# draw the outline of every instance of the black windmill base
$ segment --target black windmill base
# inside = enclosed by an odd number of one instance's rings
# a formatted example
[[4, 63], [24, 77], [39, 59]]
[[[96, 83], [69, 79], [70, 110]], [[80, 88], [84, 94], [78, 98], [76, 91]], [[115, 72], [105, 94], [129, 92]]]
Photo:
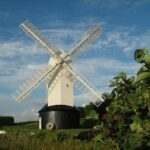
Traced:
[[65, 105], [57, 105], [51, 106], [45, 105], [39, 112], [39, 128], [42, 129], [66, 129], [79, 128], [80, 124], [80, 112], [78, 108]]

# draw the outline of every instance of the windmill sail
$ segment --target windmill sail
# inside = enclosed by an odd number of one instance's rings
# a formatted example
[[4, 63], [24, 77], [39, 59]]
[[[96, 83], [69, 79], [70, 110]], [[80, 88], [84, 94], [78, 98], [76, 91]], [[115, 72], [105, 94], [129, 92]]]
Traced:
[[[105, 98], [102, 93], [97, 92], [92, 84], [90, 83], [70, 65], [69, 65], [72, 61], [70, 60], [79, 54], [84, 50], [85, 50], [87, 46], [93, 42], [99, 35], [100, 34], [100, 30], [99, 26], [95, 26], [90, 29], [76, 44], [67, 54], [62, 50], [55, 48], [52, 43], [51, 43], [46, 39], [45, 38], [33, 24], [28, 21], [26, 21], [19, 26], [29, 35], [44, 47], [51, 55], [52, 57], [50, 62], [49, 60], [49, 66], [45, 67], [34, 75], [32, 79], [27, 81], [23, 86], [19, 87], [14, 95], [11, 95], [19, 102], [20, 102], [26, 98], [41, 82], [41, 81], [47, 77], [48, 84], [48, 95], [50, 95], [51, 91], [56, 88], [54, 88], [60, 78], [62, 78], [62, 80], [66, 82], [64, 79], [64, 74], [66, 79], [67, 76], [67, 81], [70, 80], [76, 88], [80, 90], [81, 92], [85, 94], [85, 93], [88, 94], [88, 98], [96, 101], [95, 105], [99, 106], [105, 99]], [[72, 90], [73, 92], [72, 83], [71, 85], [66, 91], [70, 88], [70, 94]], [[61, 95], [60, 99], [63, 99], [63, 96]], [[61, 85], [61, 92], [63, 88]], [[67, 94], [64, 95], [68, 98], [70, 97], [65, 95]], [[61, 71], [63, 72], [63, 77], [61, 72]], [[68, 102], [69, 102], [69, 100], [65, 100]], [[73, 101], [73, 98], [70, 100]], [[67, 104], [66, 102], [64, 103]]]
[[88, 31], [76, 44], [73, 48], [72, 47], [68, 53], [68, 57], [69, 55], [72, 59], [73, 58], [79, 54], [87, 48], [89, 44], [90, 44], [98, 37], [100, 33], [100, 29], [99, 26], [93, 26], [95, 27], [91, 28], [92, 29]]
[[53, 66], [48, 66], [44, 67], [35, 74], [34, 73], [33, 77], [20, 87], [15, 91], [17, 92], [12, 95], [16, 101], [20, 102], [26, 98], [33, 90], [34, 89], [38, 86], [45, 77], [49, 74], [49, 76], [54, 73], [58, 66], [57, 64], [56, 66], [52, 67]]
[[27, 20], [28, 21], [26, 21], [19, 26], [29, 35], [44, 47], [47, 51], [51, 53], [52, 56], [57, 58], [61, 53], [61, 51], [53, 46], [53, 44], [51, 43], [46, 39], [44, 37], [38, 30], [34, 25]]
[[66, 77], [70, 80], [77, 89], [81, 91], [80, 92], [84, 94], [86, 93], [89, 99], [91, 100], [95, 100], [95, 105], [97, 106], [101, 105], [102, 102], [104, 102], [105, 98], [102, 93], [97, 92], [92, 84], [84, 78], [81, 74], [71, 67], [71, 65], [67, 65], [70, 67], [67, 67], [68, 72], [66, 73]]

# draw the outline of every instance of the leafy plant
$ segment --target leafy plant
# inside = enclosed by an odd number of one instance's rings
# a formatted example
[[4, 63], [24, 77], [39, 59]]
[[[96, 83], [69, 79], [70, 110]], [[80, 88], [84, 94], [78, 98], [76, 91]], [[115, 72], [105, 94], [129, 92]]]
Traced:
[[9, 125], [7, 126], [12, 125], [14, 124], [14, 118], [10, 116], [0, 116], [0, 126]]
[[86, 131], [83, 131], [78, 134], [74, 136], [74, 139], [80, 139], [82, 141], [90, 141], [95, 137], [96, 139], [95, 135], [96, 137], [99, 133], [99, 130], [90, 130]]
[[[113, 78], [113, 82], [112, 80], [110, 86], [111, 87], [113, 88], [111, 93], [107, 96], [107, 98], [110, 103], [111, 104], [106, 107], [107, 112], [104, 114], [100, 123], [99, 129], [100, 129], [103, 136], [104, 142], [107, 142], [108, 135], [119, 145], [119, 148], [124, 149], [146, 148], [148, 148], [150, 145], [149, 139], [150, 135], [150, 85], [148, 79], [147, 81], [143, 81], [136, 83], [134, 77], [127, 77], [126, 73], [120, 73], [119, 75]], [[103, 133], [107, 133], [107, 134], [103, 134]]]
[[64, 132], [59, 132], [57, 135], [57, 140], [59, 141], [63, 141], [68, 138], [68, 135]]

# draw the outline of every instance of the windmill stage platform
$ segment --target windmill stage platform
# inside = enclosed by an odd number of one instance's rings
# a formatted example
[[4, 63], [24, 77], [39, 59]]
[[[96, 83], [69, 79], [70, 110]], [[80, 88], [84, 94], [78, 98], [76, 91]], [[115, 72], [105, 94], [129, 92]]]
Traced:
[[80, 124], [80, 112], [78, 108], [65, 105], [57, 105], [51, 106], [45, 105], [39, 112], [39, 128], [42, 129], [52, 129], [50, 128], [59, 129], [66, 129], [75, 128], [79, 128]]

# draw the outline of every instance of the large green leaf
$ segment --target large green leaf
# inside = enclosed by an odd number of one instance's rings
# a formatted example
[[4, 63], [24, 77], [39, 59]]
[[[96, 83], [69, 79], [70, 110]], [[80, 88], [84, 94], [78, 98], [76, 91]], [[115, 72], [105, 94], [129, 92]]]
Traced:
[[134, 122], [130, 125], [131, 131], [135, 132], [139, 132], [143, 130], [142, 129], [139, 123]]
[[150, 78], [150, 72], [143, 72], [139, 74], [136, 79], [136, 82], [138, 82], [142, 80]]

